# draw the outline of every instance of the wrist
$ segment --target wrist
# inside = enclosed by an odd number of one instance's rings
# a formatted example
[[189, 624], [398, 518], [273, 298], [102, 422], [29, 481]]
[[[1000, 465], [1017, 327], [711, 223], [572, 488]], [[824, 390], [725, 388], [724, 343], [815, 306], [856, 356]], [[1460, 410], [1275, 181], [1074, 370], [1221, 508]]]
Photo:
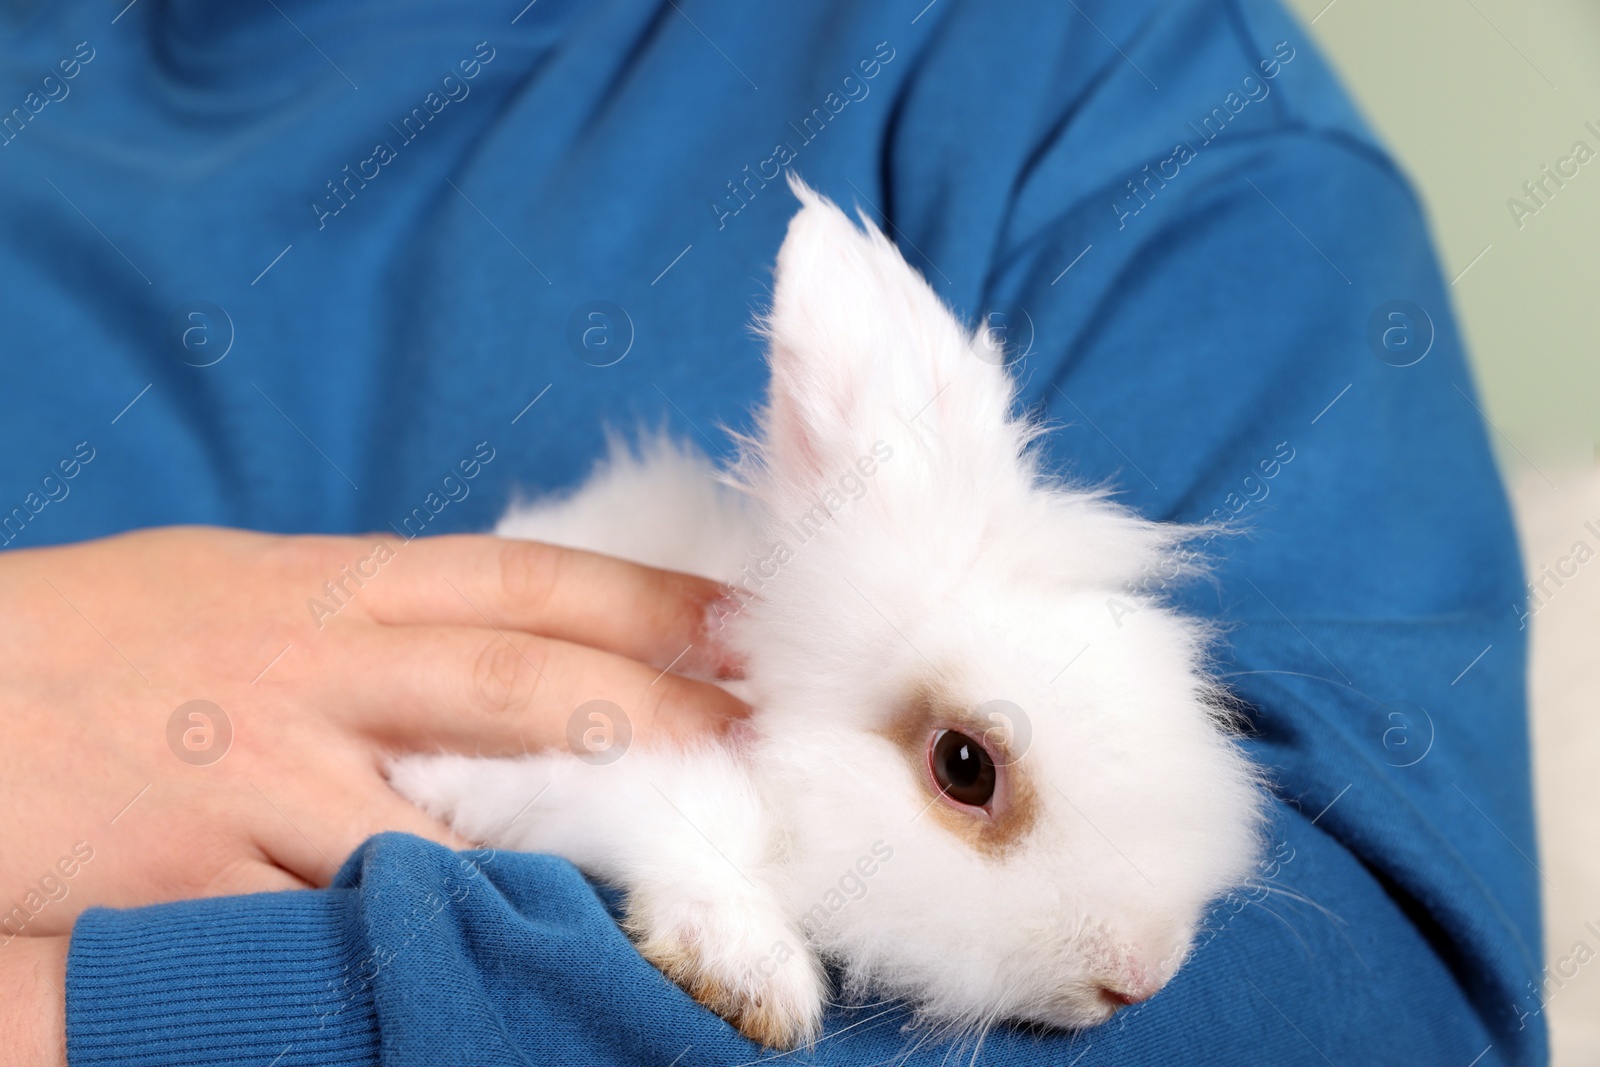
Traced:
[[0, 943], [0, 1031], [8, 1036], [0, 1045], [0, 1067], [20, 1067], [25, 1064], [46, 1067], [65, 1067], [65, 977], [69, 938], [65, 936], [32, 937], [18, 936]]

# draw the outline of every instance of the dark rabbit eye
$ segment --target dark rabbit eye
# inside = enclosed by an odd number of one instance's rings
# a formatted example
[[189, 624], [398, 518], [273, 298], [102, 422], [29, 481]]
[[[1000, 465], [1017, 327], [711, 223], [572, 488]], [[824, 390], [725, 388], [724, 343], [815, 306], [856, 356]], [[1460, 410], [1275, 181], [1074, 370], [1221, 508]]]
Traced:
[[992, 799], [996, 785], [996, 768], [987, 750], [973, 738], [953, 730], [939, 730], [933, 736], [930, 748], [930, 766], [937, 787], [949, 798], [964, 805], [981, 808]]

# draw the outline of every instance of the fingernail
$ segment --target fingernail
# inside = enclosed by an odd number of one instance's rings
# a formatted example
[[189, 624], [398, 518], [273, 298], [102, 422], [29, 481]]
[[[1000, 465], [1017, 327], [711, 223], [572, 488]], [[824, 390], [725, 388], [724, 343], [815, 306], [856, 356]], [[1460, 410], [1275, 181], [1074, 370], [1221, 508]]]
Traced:
[[718, 679], [738, 679], [744, 676], [745, 658], [728, 643], [729, 625], [746, 607], [747, 595], [732, 587], [725, 587], [721, 594], [707, 602], [703, 615], [697, 662], [709, 676]]

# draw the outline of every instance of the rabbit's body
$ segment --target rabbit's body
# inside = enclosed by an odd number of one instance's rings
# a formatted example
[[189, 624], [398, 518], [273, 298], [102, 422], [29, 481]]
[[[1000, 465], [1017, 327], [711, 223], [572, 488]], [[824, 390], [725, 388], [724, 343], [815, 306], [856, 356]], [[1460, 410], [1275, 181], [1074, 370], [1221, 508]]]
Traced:
[[1029, 424], [1009, 417], [1014, 387], [984, 338], [970, 337], [877, 230], [859, 231], [833, 206], [797, 184], [803, 204], [780, 254], [771, 318], [771, 400], [733, 491], [694, 450], [656, 439], [635, 455], [622, 447], [575, 496], [514, 511], [497, 532], [600, 551], [731, 582], [741, 597], [707, 627], [746, 663], [740, 692], [757, 710], [733, 741], [684, 751], [621, 746], [602, 708], [594, 748], [503, 761], [433, 756], [401, 760], [391, 771], [397, 789], [468, 836], [503, 847], [552, 852], [626, 891], [626, 922], [642, 953], [693, 995], [758, 1041], [784, 1047], [816, 1037], [827, 987], [821, 959], [836, 961], [849, 983], [908, 998], [925, 1021], [960, 1026], [1006, 1019], [1089, 1026], [1162, 987], [1185, 958], [1207, 901], [1245, 878], [1257, 855], [1262, 788], [1222, 722], [1204, 668], [1205, 627], [1129, 586], [1169, 562], [1189, 531], [1142, 520], [1096, 493], [1052, 485], [1032, 465]]

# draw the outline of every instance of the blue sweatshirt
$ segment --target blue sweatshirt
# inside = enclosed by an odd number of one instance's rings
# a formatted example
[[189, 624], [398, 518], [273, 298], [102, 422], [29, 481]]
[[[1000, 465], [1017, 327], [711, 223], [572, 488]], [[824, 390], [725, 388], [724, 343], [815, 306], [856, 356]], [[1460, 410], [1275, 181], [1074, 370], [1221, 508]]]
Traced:
[[[11, 6], [0, 100], [0, 544], [33, 547], [167, 522], [414, 536], [487, 528], [515, 494], [572, 486], [602, 449], [603, 427], [659, 422], [720, 452], [765, 382], [759, 342], [748, 329], [793, 205], [783, 169], [877, 218], [957, 313], [1002, 333], [1020, 356], [1023, 400], [1057, 427], [1042, 446], [1056, 471], [1117, 486], [1124, 501], [1155, 519], [1233, 518], [1253, 533], [1212, 542], [1217, 581], [1184, 590], [1183, 605], [1228, 627], [1222, 666], [1279, 796], [1260, 888], [1219, 900], [1192, 959], [1160, 996], [1080, 1035], [995, 1029], [980, 1048], [985, 1063], [1534, 1063], [1546, 1056], [1515, 545], [1452, 314], [1414, 193], [1355, 115], [1302, 31], [1271, 3], [1242, 0], [883, 0], [870, 4], [652, 0], [361, 3], [148, 1]], [[73, 1064], [743, 1064], [764, 1056], [638, 959], [594, 888], [559, 859], [498, 853], [454, 854], [414, 839], [383, 835], [356, 853], [332, 889], [84, 913], [74, 933], [66, 992]], [[835, 1007], [818, 1049], [793, 1061], [939, 1063], [975, 1048], [903, 1030], [906, 1012], [881, 1003]]]

